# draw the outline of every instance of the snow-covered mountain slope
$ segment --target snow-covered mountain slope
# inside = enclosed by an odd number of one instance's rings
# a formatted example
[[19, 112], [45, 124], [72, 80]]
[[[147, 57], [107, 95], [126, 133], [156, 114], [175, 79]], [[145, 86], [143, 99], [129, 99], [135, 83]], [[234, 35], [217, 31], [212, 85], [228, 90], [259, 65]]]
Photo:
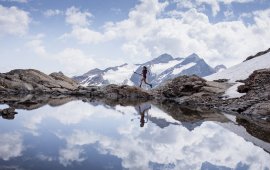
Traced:
[[131, 75], [133, 74], [133, 70], [138, 66], [134, 65], [123, 64], [123, 65], [118, 66], [114, 67], [110, 67], [104, 70], [96, 69], [91, 70], [81, 76], [77, 76], [72, 78], [84, 86], [92, 85], [101, 86], [99, 85], [116, 84], [124, 84], [133, 85], [133, 84], [130, 80]]
[[77, 81], [80, 82], [83, 86], [94, 85], [121, 84], [135, 85], [139, 85], [141, 77], [140, 75], [134, 73], [134, 72], [141, 73], [143, 66], [147, 67], [150, 73], [147, 78], [147, 81], [151, 83], [155, 86], [160, 84], [169, 79], [182, 75], [189, 75], [196, 74], [199, 76], [206, 76], [215, 73], [215, 70], [208, 65], [204, 60], [197, 55], [193, 54], [185, 58], [174, 58], [168, 54], [164, 54], [145, 63], [133, 65], [134, 64], [126, 64], [114, 67], [111, 67], [104, 70], [96, 69], [91, 70], [81, 76], [72, 77]]
[[215, 73], [214, 69], [209, 66], [204, 60], [197, 55], [195, 54], [193, 54], [184, 59], [178, 64], [173, 67], [170, 68], [163, 72], [159, 75], [157, 77], [152, 83], [155, 85], [158, 85], [166, 81], [167, 80], [172, 79], [179, 76], [184, 75], [191, 75], [195, 74], [202, 77]]
[[203, 78], [209, 80], [228, 79], [229, 79], [229, 82], [234, 82], [238, 80], [243, 80], [247, 78], [253, 71], [260, 69], [266, 68], [270, 68], [270, 53], [266, 53], [266, 54], [260, 56], [246, 61], [229, 68], [225, 70], [211, 75]]
[[[166, 81], [166, 80], [174, 78], [181, 75], [190, 75], [195, 74], [202, 77], [208, 75], [215, 73], [214, 69], [209, 66], [204, 60], [197, 55], [193, 54], [185, 58], [174, 58], [168, 54], [164, 54], [153, 60], [156, 62], [151, 61], [143, 64], [141, 64], [141, 66], [137, 68], [136, 72], [140, 73], [142, 71], [142, 67], [145, 66], [149, 68], [151, 72], [151, 73], [148, 78], [148, 81], [155, 86], [156, 86]], [[136, 85], [138, 85], [140, 81], [140, 76], [136, 75], [138, 74], [133, 74], [131, 78], [131, 81]], [[162, 62], [158, 60], [163, 59]]]

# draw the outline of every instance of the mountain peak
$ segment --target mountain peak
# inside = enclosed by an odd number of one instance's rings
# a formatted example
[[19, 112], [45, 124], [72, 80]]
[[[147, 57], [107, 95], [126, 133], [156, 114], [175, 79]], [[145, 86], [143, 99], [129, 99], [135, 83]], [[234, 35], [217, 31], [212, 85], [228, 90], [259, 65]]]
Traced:
[[160, 63], [166, 63], [174, 59], [172, 56], [166, 53], [165, 53], [161, 55], [156, 58], [155, 58], [149, 62], [151, 62], [151, 64]]
[[198, 59], [202, 59], [195, 53], [193, 53], [186, 58]]
[[84, 76], [86, 76], [90, 74], [95, 74], [101, 72], [102, 70], [98, 68], [94, 68], [96, 69], [93, 69], [84, 74]]
[[162, 57], [165, 58], [173, 59], [173, 58], [170, 54], [166, 53], [163, 54], [156, 58]]
[[186, 57], [182, 63], [183, 64], [193, 63], [191, 62], [196, 63], [202, 60], [204, 60], [198, 56], [198, 55], [194, 53], [192, 54], [187, 57]]

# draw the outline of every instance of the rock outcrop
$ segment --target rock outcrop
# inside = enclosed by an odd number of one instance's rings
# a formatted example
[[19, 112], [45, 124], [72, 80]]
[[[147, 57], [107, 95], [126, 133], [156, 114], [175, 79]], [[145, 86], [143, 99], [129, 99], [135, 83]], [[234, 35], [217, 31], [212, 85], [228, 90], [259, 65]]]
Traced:
[[202, 87], [206, 86], [206, 80], [203, 79], [195, 75], [191, 75], [193, 76], [182, 76], [178, 77], [166, 82], [165, 84], [153, 90], [153, 92], [157, 97], [162, 98], [175, 98], [179, 97], [188, 96], [192, 95], [192, 94], [200, 92], [202, 89]]
[[261, 118], [269, 120], [270, 116], [270, 90], [269, 92], [270, 86], [270, 69], [260, 69], [262, 70], [257, 70], [252, 73], [247, 79], [242, 81], [245, 84], [238, 87], [238, 91], [241, 93], [245, 93], [247, 94], [239, 98], [227, 104], [226, 109], [236, 111], [241, 114], [250, 115], [254, 117]]
[[217, 82], [207, 81], [195, 75], [191, 76], [181, 76], [169, 81], [165, 84], [164, 85], [157, 88], [152, 91], [153, 94], [157, 100], [172, 100], [177, 102], [180, 104], [184, 104], [189, 106], [194, 107], [198, 106], [208, 108], [213, 108], [217, 106], [221, 100], [222, 96], [227, 89], [231, 86], [229, 83], [221, 83]]
[[13, 70], [7, 73], [1, 73], [0, 76], [0, 93], [3, 94], [17, 94], [22, 93], [20, 94], [39, 93], [62, 93], [60, 94], [66, 93], [68, 94], [69, 92], [74, 90], [78, 88], [79, 85], [74, 81], [61, 73], [53, 73], [49, 75], [47, 75], [37, 70], [31, 69], [26, 70], [18, 69], [17, 70]]

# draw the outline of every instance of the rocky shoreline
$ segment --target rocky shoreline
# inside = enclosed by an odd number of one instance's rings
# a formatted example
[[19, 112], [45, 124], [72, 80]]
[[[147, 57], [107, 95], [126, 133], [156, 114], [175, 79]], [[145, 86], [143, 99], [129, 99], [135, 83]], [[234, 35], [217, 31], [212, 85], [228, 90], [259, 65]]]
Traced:
[[[47, 75], [39, 71], [31, 69], [25, 70], [20, 69], [0, 74], [0, 104], [8, 104], [11, 108], [31, 110], [42, 106], [48, 104], [55, 106], [74, 100], [80, 100], [89, 102], [96, 101], [112, 105], [120, 104], [125, 105], [132, 105], [144, 102], [150, 101], [158, 105], [163, 105], [169, 101], [173, 102], [182, 107], [199, 108], [196, 110], [204, 110], [205, 113], [210, 110], [223, 111], [231, 114], [238, 115], [249, 120], [255, 121], [259, 125], [265, 126], [270, 129], [268, 124], [270, 120], [270, 69], [264, 69], [255, 71], [250, 75], [248, 79], [240, 81], [245, 84], [238, 87], [238, 91], [246, 94], [240, 98], [228, 99], [224, 99], [224, 93], [232, 84], [222, 81], [208, 81], [195, 75], [189, 76], [181, 76], [168, 81], [164, 84], [156, 88], [147, 91], [140, 88], [124, 85], [110, 85], [98, 87], [96, 86], [83, 87], [73, 80], [69, 78], [62, 73], [54, 73]], [[1, 113], [6, 111], [0, 110]]]

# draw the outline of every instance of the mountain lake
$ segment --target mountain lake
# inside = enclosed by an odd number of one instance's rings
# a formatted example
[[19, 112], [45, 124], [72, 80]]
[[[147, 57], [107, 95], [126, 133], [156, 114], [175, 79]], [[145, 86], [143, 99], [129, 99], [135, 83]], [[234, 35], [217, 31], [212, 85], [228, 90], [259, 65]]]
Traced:
[[[16, 109], [17, 114], [10, 118], [2, 115], [0, 122], [0, 169], [40, 170], [67, 169], [119, 170], [123, 169], [138, 170], [161, 170], [165, 169], [186, 170], [227, 170], [231, 169], [242, 170], [270, 170], [270, 144], [267, 137], [262, 137], [261, 132], [247, 125], [235, 116], [223, 113], [213, 113], [209, 114], [197, 113], [186, 108], [176, 116], [150, 103], [144, 103], [132, 106], [115, 105], [111, 106], [97, 102], [72, 101], [59, 106], [53, 106], [47, 105], [31, 110]], [[9, 105], [0, 105], [0, 109], [6, 109]]]

